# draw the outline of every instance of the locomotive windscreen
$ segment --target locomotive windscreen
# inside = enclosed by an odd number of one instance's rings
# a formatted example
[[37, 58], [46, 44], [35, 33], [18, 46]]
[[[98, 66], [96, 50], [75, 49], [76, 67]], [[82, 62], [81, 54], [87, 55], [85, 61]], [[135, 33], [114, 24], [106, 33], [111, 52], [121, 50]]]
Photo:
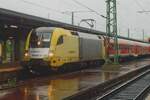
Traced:
[[49, 48], [50, 44], [51, 33], [49, 32], [34, 32], [36, 31], [32, 32], [30, 39], [30, 48]]

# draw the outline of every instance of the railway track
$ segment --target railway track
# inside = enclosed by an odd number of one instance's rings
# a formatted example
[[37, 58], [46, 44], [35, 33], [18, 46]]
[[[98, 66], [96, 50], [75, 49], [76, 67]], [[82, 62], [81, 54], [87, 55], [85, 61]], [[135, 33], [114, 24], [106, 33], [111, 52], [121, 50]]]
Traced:
[[111, 91], [106, 94], [102, 96], [97, 98], [96, 100], [143, 100], [145, 95], [147, 95], [148, 92], [150, 88], [150, 69], [137, 76], [133, 78], [125, 83], [124, 83]]

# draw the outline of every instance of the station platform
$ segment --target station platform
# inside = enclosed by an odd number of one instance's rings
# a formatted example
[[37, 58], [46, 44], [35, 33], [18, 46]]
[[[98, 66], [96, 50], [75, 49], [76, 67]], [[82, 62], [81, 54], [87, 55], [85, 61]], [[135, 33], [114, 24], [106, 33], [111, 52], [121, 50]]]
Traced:
[[0, 73], [7, 72], [11, 72], [19, 70], [22, 68], [19, 63], [20, 62], [14, 62], [12, 63], [0, 64]]

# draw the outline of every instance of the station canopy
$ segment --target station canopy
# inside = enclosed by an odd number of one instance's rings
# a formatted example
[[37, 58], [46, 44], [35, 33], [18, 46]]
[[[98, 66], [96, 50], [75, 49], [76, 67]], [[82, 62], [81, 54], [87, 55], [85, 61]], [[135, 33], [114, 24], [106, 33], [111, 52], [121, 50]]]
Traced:
[[[95, 34], [99, 32], [97, 31], [96, 31], [86, 28], [82, 27], [74, 26], [70, 24], [67, 24], [62, 22], [56, 21], [49, 19], [47, 19], [35, 16], [22, 13], [14, 11], [1, 8], [0, 9], [0, 19], [1, 25], [3, 24], [12, 25], [20, 27], [29, 28], [33, 28], [41, 26], [48, 26], [57, 27], [61, 27], [72, 30], [76, 30], [85, 32], [89, 32], [93, 33], [94, 32]], [[103, 33], [102, 31], [101, 33]]]

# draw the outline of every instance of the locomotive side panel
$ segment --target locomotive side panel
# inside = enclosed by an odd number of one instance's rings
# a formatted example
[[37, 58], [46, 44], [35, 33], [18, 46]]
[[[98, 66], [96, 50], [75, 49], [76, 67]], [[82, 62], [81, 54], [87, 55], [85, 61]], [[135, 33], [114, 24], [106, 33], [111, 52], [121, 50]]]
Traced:
[[86, 37], [84, 33], [81, 34], [80, 32], [79, 37], [79, 43], [80, 57], [81, 61], [86, 61], [95, 60], [102, 59], [102, 40], [101, 40], [96, 36], [98, 35], [92, 35], [86, 34]]
[[79, 45], [78, 41], [78, 37], [72, 36], [62, 36], [63, 41], [62, 43], [57, 45], [54, 53], [55, 55], [56, 56], [52, 57], [51, 62], [51, 66], [55, 67], [59, 67], [66, 63], [76, 62], [79, 61], [79, 51], [78, 46], [79, 48], [78, 44]]

